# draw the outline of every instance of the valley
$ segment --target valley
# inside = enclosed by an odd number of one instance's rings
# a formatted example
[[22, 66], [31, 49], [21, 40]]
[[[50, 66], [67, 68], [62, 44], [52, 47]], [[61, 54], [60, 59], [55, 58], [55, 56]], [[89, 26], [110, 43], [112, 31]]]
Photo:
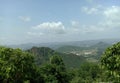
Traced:
[[[103, 42], [105, 41], [98, 41], [96, 42], [92, 41], [94, 42], [89, 42], [85, 44], [85, 41], [83, 46], [81, 42], [80, 41], [79, 45], [73, 44], [64, 44], [54, 44], [40, 45], [34, 44], [34, 46], [27, 44], [26, 46], [25, 44], [20, 47], [25, 47], [20, 49], [19, 47], [20, 45], [12, 47], [10, 46], [4, 47], [6, 46], [0, 46], [0, 63], [3, 65], [0, 65], [2, 69], [0, 70], [1, 72], [0, 74], [1, 78], [0, 78], [3, 83], [7, 78], [7, 81], [14, 82], [15, 80], [15, 83], [18, 82], [19, 79], [21, 83], [31, 83], [35, 82], [40, 83], [52, 83], [51, 81], [55, 82], [56, 83], [80, 83], [105, 82], [109, 82], [110, 80], [115, 81], [113, 80], [117, 81], [114, 76], [111, 75], [101, 68], [101, 63], [105, 63], [100, 60], [103, 59], [107, 60], [106, 57], [107, 56], [103, 55], [107, 48], [110, 48], [111, 51], [111, 53], [115, 51], [116, 54], [116, 50], [112, 46], [115, 46], [120, 45], [119, 43], [113, 45], [113, 43]], [[108, 60], [113, 61], [111, 57]], [[119, 49], [116, 49], [118, 50], [117, 52], [119, 53]], [[17, 77], [17, 75], [20, 75], [20, 77]], [[6, 71], [4, 74], [4, 70]], [[118, 59], [117, 57], [116, 62]], [[113, 50], [111, 50], [112, 47]], [[9, 75], [9, 77], [6, 76]], [[14, 77], [15, 75], [15, 79]]]
[[[105, 49], [112, 45], [112, 42], [111, 44], [109, 43], [99, 41], [95, 40], [98, 42], [94, 42], [96, 41], [86, 43], [86, 45], [84, 46], [76, 46], [76, 44], [74, 45], [72, 44], [71, 46], [69, 43], [69, 45], [64, 43], [64, 45], [62, 44], [50, 44], [50, 46], [48, 47], [44, 46], [44, 48], [42, 45], [42, 47], [38, 45], [39, 46], [35, 46], [31, 48], [25, 50], [27, 51], [33, 54], [34, 54], [35, 58], [36, 56], [35, 60], [38, 65], [40, 65], [44, 63], [47, 63], [50, 57], [54, 55], [58, 55], [61, 56], [65, 64], [68, 68], [79, 68], [80, 65], [86, 62], [90, 62], [99, 63], [99, 61]], [[82, 44], [81, 41], [80, 44]], [[85, 42], [84, 43], [85, 45]]]

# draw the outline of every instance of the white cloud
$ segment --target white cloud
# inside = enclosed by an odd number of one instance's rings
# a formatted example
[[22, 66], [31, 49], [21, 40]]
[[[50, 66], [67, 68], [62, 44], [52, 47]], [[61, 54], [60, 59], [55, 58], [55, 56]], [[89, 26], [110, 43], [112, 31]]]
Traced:
[[119, 20], [120, 22], [120, 7], [116, 6], [111, 6], [113, 7], [108, 8], [104, 11], [104, 15], [108, 18], [107, 19], [114, 21], [115, 20]]
[[77, 21], [71, 21], [71, 25], [74, 27], [77, 27], [81, 24]]
[[[45, 22], [40, 24], [33, 27], [32, 28], [33, 31], [27, 33], [32, 36], [32, 35], [36, 37], [41, 37], [39, 38], [43, 37], [44, 39], [44, 37], [48, 38], [48, 35], [52, 42], [52, 39], [56, 39], [62, 37], [60, 38], [64, 40], [67, 39], [65, 40], [72, 39], [73, 41], [74, 37], [76, 39], [83, 38], [83, 39], [87, 38], [91, 38], [90, 37], [94, 39], [94, 37], [96, 38], [115, 37], [119, 33], [120, 29], [117, 27], [120, 27], [120, 8], [119, 6], [115, 6], [107, 7], [99, 6], [94, 8], [84, 7], [83, 9], [85, 13], [90, 14], [96, 14], [95, 18], [97, 15], [100, 18], [97, 22], [93, 24], [88, 24], [90, 23], [86, 24], [87, 23], [83, 24], [82, 24], [78, 21], [71, 21], [71, 23], [69, 27], [64, 26], [62, 22]], [[57, 36], [59, 35], [56, 36], [56, 32], [57, 34], [61, 34], [65, 33], [66, 34], [62, 35]], [[91, 21], [94, 21], [94, 19], [91, 19]], [[54, 34], [56, 37], [53, 37]], [[115, 34], [110, 34], [113, 33]]]
[[81, 11], [87, 14], [101, 14], [103, 12], [104, 8], [102, 5], [96, 5], [98, 6], [90, 7], [85, 6], [81, 8]]
[[38, 32], [40, 33], [36, 32], [27, 32], [28, 35], [33, 36], [40, 36], [44, 34], [42, 33]]
[[26, 22], [27, 22], [31, 21], [31, 18], [27, 16], [19, 16], [18, 18], [23, 21]]
[[86, 13], [87, 14], [97, 14], [98, 10], [97, 8], [94, 8], [82, 7], [82, 11]]
[[67, 34], [71, 34], [76, 35], [74, 34], [83, 35], [87, 34], [86, 35], [91, 34], [95, 33], [93, 34], [97, 33], [95, 34], [100, 33], [101, 33], [105, 31], [104, 27], [102, 27], [99, 25], [98, 24], [94, 25], [85, 25], [81, 24], [77, 21], [72, 21], [71, 23], [72, 27], [67, 29], [66, 30]]
[[103, 12], [104, 17], [105, 21], [101, 23], [103, 25], [107, 27], [112, 28], [120, 27], [120, 7], [118, 6], [111, 6], [113, 7], [106, 8]]
[[103, 32], [104, 30], [104, 28], [102, 28], [96, 25], [93, 26], [92, 24], [91, 26], [87, 26], [83, 28], [83, 33], [94, 33]]
[[79, 28], [78, 28], [71, 31], [75, 31], [80, 34], [84, 34], [95, 33], [100, 33], [104, 31], [104, 28], [101, 27], [97, 25], [88, 25], [90, 26], [86, 25], [87, 26], [84, 25], [82, 26]]
[[61, 34], [65, 33], [65, 28], [63, 24], [61, 23], [63, 22], [45, 22], [36, 26], [32, 27], [34, 30], [38, 30], [42, 32], [43, 33], [48, 33], [52, 34], [56, 33], [57, 34]]
[[98, 17], [99, 16], [100, 17], [101, 15], [101, 21], [100, 19], [98, 23], [97, 23], [93, 26], [94, 25], [89, 25], [81, 26], [81, 28], [77, 31], [80, 33], [85, 33], [83, 34], [91, 33], [89, 34], [93, 33], [97, 33], [96, 34], [100, 33], [104, 33], [108, 34], [106, 33], [112, 34], [108, 32], [114, 31], [112, 32], [116, 32], [120, 31], [120, 6], [116, 6], [106, 7], [99, 6], [97, 7], [95, 8], [97, 9], [85, 7], [83, 9], [85, 13], [90, 14], [98, 14], [99, 13]]
[[[101, 16], [101, 20], [99, 20], [99, 22], [95, 25], [94, 26], [96, 26], [96, 31], [98, 29], [99, 31], [99, 28], [101, 32], [103, 28], [104, 30], [108, 31], [106, 30], [114, 30], [116, 28], [120, 27], [120, 6], [114, 6], [108, 7], [104, 7], [100, 5], [96, 6], [95, 8], [83, 7], [82, 10], [83, 11], [87, 14], [99, 14], [98, 18], [99, 17]], [[94, 28], [90, 28], [90, 26], [88, 26], [90, 31], [91, 30], [93, 29], [93, 31], [95, 31], [95, 27]], [[88, 31], [86, 30], [86, 32], [90, 32]]]

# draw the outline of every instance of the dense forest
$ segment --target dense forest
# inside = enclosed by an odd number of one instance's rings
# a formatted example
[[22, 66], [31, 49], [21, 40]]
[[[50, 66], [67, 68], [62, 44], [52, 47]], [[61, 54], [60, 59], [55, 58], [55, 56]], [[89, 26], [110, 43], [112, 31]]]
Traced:
[[[62, 47], [56, 50], [57, 51], [50, 49], [52, 48], [44, 47], [33, 47], [31, 48], [32, 49], [22, 50], [18, 48], [12, 48], [1, 46], [0, 49], [0, 83], [99, 83], [101, 82], [120, 83], [120, 42], [117, 43], [105, 49], [103, 47], [97, 48], [99, 44], [97, 45], [97, 44], [93, 46], [90, 48], [82, 48], [69, 46], [68, 47]], [[83, 55], [84, 53], [80, 55], [79, 56], [75, 54], [76, 52], [81, 51], [79, 52], [84, 52], [84, 50], [88, 50], [86, 51], [89, 52], [88, 49], [94, 49], [92, 51], [94, 55], [93, 57], [90, 53], [89, 56], [85, 56]], [[75, 48], [76, 49], [75, 53], [69, 53], [69, 50], [72, 51], [74, 50], [71, 48]], [[95, 59], [97, 59], [97, 61], [92, 61], [88, 60], [92, 57]], [[104, 46], [106, 46], [102, 44], [103, 43], [99, 43], [101, 44]], [[100, 51], [96, 51], [96, 49], [98, 50]], [[105, 50], [104, 51], [104, 52], [101, 51]], [[60, 52], [63, 51], [65, 52]]]

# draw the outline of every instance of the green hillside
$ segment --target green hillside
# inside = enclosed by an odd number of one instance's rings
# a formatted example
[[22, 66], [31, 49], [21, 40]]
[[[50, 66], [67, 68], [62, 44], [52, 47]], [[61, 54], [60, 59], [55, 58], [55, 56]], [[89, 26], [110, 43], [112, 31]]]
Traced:
[[36, 64], [40, 65], [44, 63], [47, 63], [48, 62], [50, 57], [54, 55], [58, 55], [61, 56], [66, 66], [70, 68], [77, 67], [79, 67], [82, 63], [86, 61], [84, 57], [80, 56], [76, 56], [75, 54], [68, 54], [57, 52], [56, 51], [51, 49], [47, 47], [33, 47], [30, 49], [26, 50], [27, 52], [32, 53], [35, 57]]
[[86, 58], [82, 56], [77, 56], [74, 54], [66, 54], [60, 53], [60, 55], [62, 58], [67, 68], [69, 67], [70, 68], [79, 68], [81, 64], [84, 64], [82, 63], [86, 62]]
[[84, 57], [87, 61], [94, 62], [98, 62], [105, 49], [110, 46], [112, 45], [104, 42], [97, 42], [99, 43], [95, 43], [94, 45], [89, 46], [85, 47], [87, 46], [82, 47], [76, 46], [67, 46], [69, 45], [58, 47], [60, 48], [56, 49], [56, 51], [67, 54], [72, 54], [76, 55], [80, 57]]
[[80, 51], [84, 49], [88, 49], [85, 47], [72, 46], [66, 45], [68, 46], [62, 46], [57, 49], [56, 50], [56, 51], [61, 52], [70, 53], [68, 52], [76, 51]]
[[59, 47], [58, 49], [54, 50], [48, 47], [32, 47], [32, 48], [25, 51], [29, 51], [27, 52], [32, 53], [35, 57], [35, 61], [37, 65], [43, 65], [41, 64], [46, 63], [48, 62], [50, 57], [54, 55], [58, 55], [61, 56], [66, 66], [67, 67], [71, 68], [78, 67], [84, 62], [97, 62], [99, 61], [102, 54], [105, 49], [110, 46], [109, 44], [102, 42], [100, 42], [98, 43], [88, 47], [87, 47], [71, 46], [67, 45]]
[[53, 50], [47, 47], [32, 47], [32, 48], [27, 50], [27, 52], [31, 53], [35, 56], [35, 60], [38, 65], [42, 65], [40, 64], [47, 62], [49, 59], [49, 57], [57, 53]]
[[[120, 82], [120, 78], [117, 76], [120, 75], [119, 70], [120, 65], [118, 64], [120, 63], [119, 58], [120, 50], [119, 52], [120, 46], [120, 42], [108, 48], [107, 47], [110, 45], [108, 45], [103, 42], [99, 42], [99, 43], [90, 47], [87, 47], [87, 49], [77, 50], [78, 49], [72, 50], [75, 51], [75, 50], [85, 53], [83, 52], [87, 53], [83, 55], [77, 55], [73, 53], [61, 53], [54, 50], [48, 47], [33, 47], [30, 49], [26, 50], [16, 49], [4, 47], [0, 47], [0, 68], [1, 66], [0, 73], [0, 83], [96, 83], [103, 82], [107, 83], [110, 82], [114, 83], [118, 83]], [[104, 52], [102, 55], [102, 56], [98, 54], [99, 51], [103, 52], [102, 50], [104, 49], [106, 48], [107, 48]], [[102, 59], [98, 62], [97, 60], [101, 59], [99, 58], [95, 58], [99, 56]], [[91, 53], [93, 54], [88, 54]]]

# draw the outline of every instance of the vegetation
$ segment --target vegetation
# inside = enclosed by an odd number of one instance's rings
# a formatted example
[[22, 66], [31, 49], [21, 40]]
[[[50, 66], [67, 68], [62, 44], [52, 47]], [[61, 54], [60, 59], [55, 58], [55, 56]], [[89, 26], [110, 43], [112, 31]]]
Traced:
[[[0, 72], [0, 78], [1, 82], [7, 83], [11, 82], [9, 83], [23, 83], [23, 82], [28, 80], [31, 81], [33, 80], [34, 81], [37, 79], [33, 79], [36, 74], [37, 74], [36, 65], [34, 63], [34, 57], [30, 54], [19, 49], [14, 49], [10, 48], [0, 47], [0, 69], [1, 67]], [[42, 78], [38, 79], [41, 80], [41, 79]]]
[[108, 48], [107, 48], [102, 57], [101, 60], [102, 67], [107, 70], [107, 72], [111, 74], [115, 80], [113, 81], [117, 81], [119, 83], [120, 81], [120, 42], [116, 43], [118, 44], [115, 44], [112, 46]]
[[69, 82], [68, 75], [67, 75], [65, 66], [61, 57], [59, 56], [54, 55], [54, 56], [51, 57], [49, 62], [51, 63], [46, 64], [41, 67], [41, 71], [44, 77], [45, 83], [68, 83]]
[[[66, 54], [57, 52], [49, 48], [45, 47], [34, 47], [28, 50], [24, 51], [20, 49], [16, 49], [4, 47], [0, 47], [0, 82], [3, 83], [95, 83], [104, 82], [119, 83], [120, 81], [120, 42], [106, 49], [101, 58], [101, 62], [93, 63], [95, 62], [87, 62], [85, 58], [80, 56], [77, 56], [73, 54]], [[73, 66], [76, 65], [77, 65], [77, 67]]]
[[88, 49], [86, 47], [82, 47], [74, 46], [63, 46], [61, 47], [57, 48], [59, 49], [55, 49], [59, 52], [64, 52], [68, 53], [74, 51], [80, 51], [84, 49]]
[[82, 56], [77, 56], [74, 54], [68, 54], [57, 52], [56, 51], [51, 49], [52, 48], [44, 47], [32, 47], [31, 49], [25, 50], [28, 52], [34, 55], [35, 57], [35, 61], [37, 65], [41, 65], [45, 63], [49, 62], [49, 58], [54, 55], [57, 55], [62, 57], [63, 61], [65, 64], [67, 68], [78, 68], [82, 63], [86, 61], [84, 57]]
[[25, 50], [28, 52], [34, 55], [36, 64], [39, 65], [40, 65], [47, 62], [48, 61], [49, 61], [50, 56], [55, 55], [57, 53], [55, 51], [47, 47], [32, 47], [31, 49]]

